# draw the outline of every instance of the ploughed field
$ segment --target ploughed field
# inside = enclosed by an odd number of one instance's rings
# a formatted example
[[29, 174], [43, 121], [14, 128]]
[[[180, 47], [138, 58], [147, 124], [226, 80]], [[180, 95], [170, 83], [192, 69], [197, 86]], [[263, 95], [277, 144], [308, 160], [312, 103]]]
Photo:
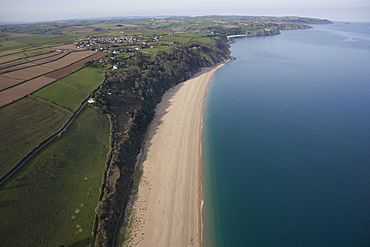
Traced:
[[3, 73], [19, 70], [25, 68], [32, 67], [37, 65], [41, 65], [50, 62], [55, 61], [69, 54], [69, 53], [52, 52], [51, 54], [46, 54], [50, 56], [41, 58], [38, 59], [34, 58], [22, 59], [22, 61], [14, 61], [7, 63], [1, 65], [3, 66], [0, 66], [0, 74], [5, 74]]
[[9, 63], [9, 62], [1, 64], [4, 68], [0, 70], [0, 107], [10, 103], [23, 97], [53, 82], [57, 79], [62, 78], [82, 68], [86, 62], [98, 59], [107, 54], [103, 53], [98, 53], [91, 51], [80, 51], [76, 52], [70, 52], [66, 54], [58, 52], [49, 53], [35, 56], [25, 59], [29, 62], [24, 62], [24, 58], [17, 60], [17, 54], [7, 55], [5, 57], [13, 56], [11, 57], [16, 60], [10, 62], [15, 66], [6, 67]]

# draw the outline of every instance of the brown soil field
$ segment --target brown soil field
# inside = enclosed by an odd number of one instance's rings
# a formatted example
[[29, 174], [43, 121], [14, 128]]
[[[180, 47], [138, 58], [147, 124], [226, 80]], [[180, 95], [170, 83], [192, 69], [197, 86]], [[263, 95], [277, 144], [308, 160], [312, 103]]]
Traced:
[[60, 52], [56, 52], [57, 51], [53, 52], [50, 52], [43, 54], [30, 57], [25, 58], [29, 61], [33, 61], [49, 57], [58, 55], [59, 53], [60, 55]]
[[54, 61], [58, 61], [58, 60], [63, 58], [63, 57], [67, 56], [67, 53], [58, 53], [53, 56], [44, 58], [45, 59], [35, 60], [37, 61], [32, 61], [32, 63], [37, 64], [42, 64], [50, 62], [56, 60]]
[[[67, 55], [66, 53], [58, 53], [60, 52], [56, 53], [51, 56], [41, 59], [34, 61], [29, 62], [25, 62], [25, 63], [9, 67], [2, 69], [0, 69], [0, 74], [3, 74], [7, 72], [19, 70], [25, 68], [32, 67], [36, 65], [39, 65], [53, 61], [63, 57]], [[24, 59], [21, 60], [25, 61]]]
[[73, 52], [64, 57], [59, 60], [48, 63], [43, 66], [56, 69], [59, 69], [67, 66], [75, 62], [93, 54], [97, 52], [91, 51], [82, 51], [80, 52]]
[[3, 63], [9, 62], [17, 59], [25, 57], [24, 56], [24, 55], [20, 53], [14, 53], [16, 54], [12, 54], [3, 56], [0, 57], [0, 64]]
[[7, 104], [12, 102], [13, 101], [21, 98], [41, 88], [42, 87], [47, 85], [56, 80], [49, 78], [47, 78], [42, 76], [32, 80], [26, 82], [19, 85], [0, 92], [0, 107]]
[[49, 73], [44, 75], [44, 76], [49, 77], [56, 79], [59, 79], [64, 77], [82, 68], [86, 62], [99, 59], [100, 58], [106, 55], [106, 53], [97, 53], [93, 55], [77, 62], [66, 67]]
[[68, 50], [81, 50], [77, 48], [75, 44], [66, 44], [68, 45], [62, 45], [53, 47], [51, 47], [55, 49]]
[[33, 66], [36, 64], [28, 63], [27, 62], [22, 64], [21, 64], [6, 68], [2, 69], [0, 69], [0, 74], [3, 74], [7, 72], [18, 70], [29, 67]]
[[0, 64], [0, 68], [8, 68], [10, 67], [19, 65], [24, 63], [28, 63], [28, 61], [24, 58], [20, 59], [18, 59], [14, 61], [11, 61], [6, 63]]
[[7, 78], [7, 77], [0, 76], [0, 90], [2, 90], [9, 87], [17, 84], [23, 81], [23, 80], [11, 78]]
[[32, 67], [10, 72], [3, 74], [4, 76], [21, 79], [27, 79], [34, 78], [36, 77], [52, 71], [54, 70], [54, 69], [38, 66], [34, 66], [36, 67]]

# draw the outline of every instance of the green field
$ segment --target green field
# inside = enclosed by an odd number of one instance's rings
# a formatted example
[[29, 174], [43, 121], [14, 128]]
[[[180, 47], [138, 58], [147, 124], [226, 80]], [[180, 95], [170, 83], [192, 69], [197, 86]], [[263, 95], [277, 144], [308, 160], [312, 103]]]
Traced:
[[215, 44], [215, 40], [214, 38], [204, 37], [203, 38], [199, 38], [195, 39], [194, 40], [199, 42], [208, 44], [213, 45]]
[[152, 48], [146, 48], [139, 51], [143, 53], [148, 53], [153, 54], [157, 53], [161, 51], [163, 52], [167, 52], [171, 49], [170, 48], [169, 46], [156, 46]]
[[[0, 57], [3, 56], [9, 55], [10, 54], [17, 53], [23, 51], [20, 49], [10, 49], [8, 50], [0, 51]], [[0, 43], [0, 50], [1, 48], [1, 41]], [[24, 57], [23, 55], [22, 57]]]
[[65, 108], [71, 111], [75, 111], [81, 105], [82, 101], [88, 97], [89, 93], [85, 91], [80, 90], [70, 85], [64, 83], [60, 81], [57, 81], [41, 89], [32, 95], [45, 99]]
[[109, 122], [106, 115], [101, 115], [93, 107], [86, 107], [72, 124], [69, 129], [45, 148], [30, 161], [0, 189], [0, 203], [1, 207], [0, 216], [1, 222], [0, 226], [1, 246], [36, 246], [40, 247], [61, 246], [88, 246], [94, 218], [94, 210], [98, 201], [107, 155], [109, 151]]
[[76, 111], [83, 101], [88, 97], [90, 92], [91, 92], [103, 83], [103, 71], [98, 69], [90, 68], [84, 68], [72, 74], [37, 91], [33, 95], [47, 100], [55, 104], [63, 107], [71, 111]]
[[160, 37], [160, 41], [168, 41], [172, 42], [185, 43], [190, 41], [190, 38], [186, 37], [177, 36], [169, 35], [168, 35], [161, 38]]
[[89, 91], [91, 91], [95, 90], [98, 86], [102, 84], [104, 79], [103, 75], [104, 71], [102, 70], [97, 69], [93, 68], [84, 68], [62, 79], [63, 82], [74, 85], [80, 87]]
[[15, 41], [3, 41], [1, 42], [0, 43], [0, 50], [2, 50], [14, 48], [25, 46], [25, 44], [21, 42]]
[[4, 67], [4, 65], [9, 66], [7, 63], [14, 62], [16, 66], [16, 63], [20, 60], [25, 57], [25, 55], [21, 53], [16, 53], [14, 54], [3, 57], [0, 57], [0, 65], [1, 63]]
[[73, 41], [73, 40], [86, 37], [86, 34], [71, 34], [69, 35], [46, 35], [22, 39], [18, 42], [22, 42], [25, 45], [35, 45], [52, 44], [56, 44]]
[[0, 154], [0, 176], [2, 176], [15, 165], [18, 161], [40, 143], [61, 128], [71, 115], [69, 112], [46, 101], [33, 97], [27, 97], [10, 105], [0, 109]]

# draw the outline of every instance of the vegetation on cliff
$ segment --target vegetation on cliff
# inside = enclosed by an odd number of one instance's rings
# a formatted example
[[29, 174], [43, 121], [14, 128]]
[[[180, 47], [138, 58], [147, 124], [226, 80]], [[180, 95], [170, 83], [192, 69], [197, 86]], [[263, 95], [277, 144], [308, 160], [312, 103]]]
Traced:
[[146, 130], [155, 113], [155, 109], [165, 91], [171, 87], [189, 78], [203, 67], [211, 66], [229, 59], [229, 54], [223, 51], [227, 47], [226, 43], [220, 43], [219, 47], [196, 43], [188, 43], [175, 46], [167, 53], [162, 52], [152, 55], [145, 55], [138, 52], [121, 61], [128, 67], [121, 70], [112, 70], [106, 72], [107, 79], [101, 91], [95, 95], [97, 104], [101, 107], [101, 111], [110, 114], [113, 124], [113, 150], [111, 160], [107, 168], [105, 183], [103, 187], [101, 199], [96, 209], [97, 214], [94, 244], [98, 246], [112, 246], [114, 242], [114, 236], [124, 208], [123, 205], [127, 203], [128, 195], [132, 188], [132, 179], [135, 169], [136, 158], [140, 151]]
[[[274, 22], [267, 20], [263, 22], [251, 20], [250, 24], [240, 22], [246, 21], [241, 19], [234, 20], [232, 18], [225, 21], [212, 21], [220, 24], [212, 27], [208, 26], [203, 26], [200, 31], [212, 34], [207, 36], [212, 42], [202, 42], [198, 39], [184, 39], [188, 42], [172, 42], [167, 52], [158, 51], [154, 54], [147, 54], [137, 51], [129, 56], [115, 57], [114, 64], [119, 65], [119, 70], [114, 69], [106, 71], [106, 82], [100, 92], [95, 95], [96, 104], [100, 107], [101, 111], [110, 115], [113, 123], [113, 139], [112, 146], [113, 150], [111, 160], [108, 165], [100, 201], [96, 209], [97, 217], [92, 244], [96, 246], [111, 246], [116, 244], [115, 236], [123, 219], [122, 215], [132, 189], [133, 182], [132, 178], [134, 174], [137, 155], [139, 154], [146, 130], [154, 115], [155, 106], [159, 103], [164, 92], [173, 86], [189, 78], [203, 67], [211, 66], [230, 58], [226, 36], [242, 34], [249, 36], [280, 34], [279, 29], [311, 28], [294, 19], [298, 23]], [[239, 26], [230, 26], [230, 22], [239, 21]], [[180, 36], [175, 34], [172, 39], [178, 41]]]

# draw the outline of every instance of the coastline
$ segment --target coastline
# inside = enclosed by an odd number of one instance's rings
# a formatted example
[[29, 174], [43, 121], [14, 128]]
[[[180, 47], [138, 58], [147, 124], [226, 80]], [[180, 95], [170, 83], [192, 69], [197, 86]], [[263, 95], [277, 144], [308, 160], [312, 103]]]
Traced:
[[204, 101], [208, 86], [215, 71], [225, 63], [212, 67], [204, 68], [190, 79], [168, 90], [163, 97], [161, 103], [157, 105], [156, 114], [149, 127], [139, 166], [143, 173], [140, 180], [137, 194], [133, 200], [133, 205], [128, 216], [128, 231], [130, 235], [124, 246], [201, 246], [202, 232], [201, 205], [202, 201], [200, 152], [202, 120]]
[[232, 35], [226, 36], [228, 39], [238, 37], [246, 37], [249, 35], [245, 34], [240, 34], [242, 35]]

